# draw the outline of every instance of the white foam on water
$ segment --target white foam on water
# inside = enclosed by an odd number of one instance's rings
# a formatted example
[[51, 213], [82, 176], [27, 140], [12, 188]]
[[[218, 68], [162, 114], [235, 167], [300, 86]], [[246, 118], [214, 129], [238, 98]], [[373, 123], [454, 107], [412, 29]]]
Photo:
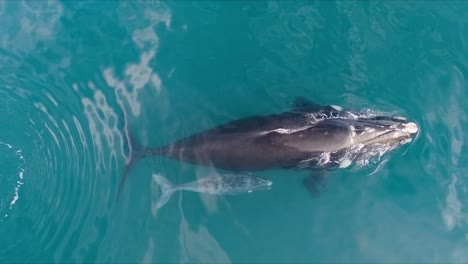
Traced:
[[11, 149], [13, 146], [11, 144], [5, 143], [0, 141], [0, 144], [4, 145]]
[[321, 166], [326, 164], [330, 162], [330, 153], [328, 152], [325, 152], [321, 153], [319, 157], [318, 164], [319, 165]]
[[310, 158], [300, 161], [298, 165], [299, 168], [304, 168], [308, 167], [310, 162], [318, 159], [315, 157], [311, 157], [313, 158]]
[[[0, 145], [3, 145], [14, 151], [16, 157], [18, 161], [17, 170], [18, 175], [17, 176], [18, 178], [15, 183], [13, 196], [9, 204], [9, 208], [7, 208], [11, 211], [20, 198], [20, 190], [22, 186], [24, 183], [24, 175], [26, 171], [26, 163], [21, 149], [17, 149], [11, 144], [3, 142], [0, 141]], [[6, 212], [0, 220], [0, 222], [2, 221], [9, 216], [8, 212]]]
[[[377, 144], [369, 145], [359, 144], [355, 145], [348, 149], [341, 159], [337, 162], [341, 168], [347, 167], [354, 162], [359, 167], [364, 167], [372, 163], [378, 163], [381, 159], [384, 154], [396, 148], [399, 144]], [[349, 165], [347, 160], [351, 162]]]

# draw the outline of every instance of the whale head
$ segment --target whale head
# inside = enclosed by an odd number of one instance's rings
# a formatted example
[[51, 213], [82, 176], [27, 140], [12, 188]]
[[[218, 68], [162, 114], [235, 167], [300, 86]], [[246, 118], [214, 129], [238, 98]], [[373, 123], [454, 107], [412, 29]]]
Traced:
[[349, 123], [354, 144], [359, 144], [370, 145], [377, 144], [396, 145], [405, 144], [411, 142], [419, 130], [417, 124], [402, 117], [382, 116], [376, 116], [367, 118], [361, 117]]

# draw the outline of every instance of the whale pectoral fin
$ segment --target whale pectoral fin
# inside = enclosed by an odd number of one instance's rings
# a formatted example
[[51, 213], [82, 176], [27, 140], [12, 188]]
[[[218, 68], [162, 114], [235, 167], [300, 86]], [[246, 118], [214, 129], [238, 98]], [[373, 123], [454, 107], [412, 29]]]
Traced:
[[303, 180], [304, 185], [311, 195], [315, 197], [319, 195], [325, 186], [329, 173], [325, 171], [321, 171], [317, 172], [314, 172]]
[[292, 107], [294, 111], [314, 112], [317, 112], [324, 108], [325, 107], [321, 105], [308, 100], [306, 98], [299, 96], [297, 98], [296, 96], [293, 102]]

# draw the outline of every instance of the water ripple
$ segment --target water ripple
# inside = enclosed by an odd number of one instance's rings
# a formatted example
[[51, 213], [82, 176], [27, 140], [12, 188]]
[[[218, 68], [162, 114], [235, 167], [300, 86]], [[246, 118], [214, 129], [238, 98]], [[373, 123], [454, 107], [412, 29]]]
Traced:
[[[6, 96], [2, 105], [2, 113], [6, 108], [9, 114], [1, 119], [2, 127], [10, 127], [10, 133], [1, 132], [0, 139], [3, 143], [2, 147], [6, 146], [15, 154], [17, 171], [16, 175], [17, 179], [14, 185], [2, 185], [0, 192], [2, 199], [1, 204], [5, 202], [4, 193], [8, 193], [11, 213], [4, 213], [2, 207], [2, 214], [11, 217], [5, 218], [2, 224], [14, 230], [20, 227], [18, 219], [26, 219], [30, 221], [36, 243], [42, 243], [42, 252], [28, 252], [28, 256], [32, 259], [39, 254], [55, 250], [68, 232], [72, 232], [80, 225], [73, 219], [80, 219], [85, 207], [77, 207], [76, 204], [91, 203], [82, 198], [88, 197], [93, 188], [85, 189], [81, 183], [86, 182], [85, 171], [94, 166], [93, 162], [86, 162], [91, 154], [85, 147], [84, 142], [89, 142], [89, 135], [83, 138], [77, 137], [78, 133], [77, 124], [82, 124], [84, 119], [74, 119], [69, 107], [62, 107], [63, 98], [60, 93], [55, 92], [54, 82], [45, 78], [34, 71], [28, 71], [20, 69], [35, 69], [35, 66], [24, 60], [20, 61], [14, 58], [2, 56], [4, 60], [14, 60], [16, 65], [20, 65], [19, 70], [7, 69], [10, 74], [2, 76], [0, 90]], [[6, 243], [21, 246], [25, 243], [32, 243], [26, 239], [32, 237], [20, 231], [17, 237], [4, 238], [0, 239], [0, 244]], [[2, 255], [8, 256], [8, 250], [18, 250], [14, 248], [2, 248]], [[74, 200], [70, 194], [81, 194], [80, 199]], [[11, 89], [8, 84], [13, 84], [20, 89]], [[20, 206], [21, 210], [14, 212], [15, 206]], [[70, 207], [77, 209], [70, 212]], [[4, 157], [2, 161], [9, 162]], [[8, 180], [13, 176], [7, 175]]]
[[[7, 218], [9, 211], [11, 211], [18, 200], [20, 196], [20, 189], [24, 182], [24, 174], [27, 168], [24, 159], [21, 149], [16, 149], [13, 145], [6, 143], [0, 141], [1, 156], [3, 157], [1, 164], [2, 167], [8, 167], [7, 163], [8, 164], [14, 164], [17, 166], [12, 166], [11, 170], [0, 173], [0, 178], [6, 179], [4, 182], [4, 186], [7, 186], [7, 192], [3, 193], [0, 193], [0, 221], [4, 222], [4, 218]], [[8, 203], [8, 200], [12, 200]]]
[[[3, 114], [0, 118], [0, 127], [10, 127], [0, 131], [0, 162], [2, 166], [0, 192], [0, 230], [9, 230], [16, 236], [0, 235], [0, 262], [13, 261], [9, 256], [24, 256], [21, 261], [40, 259], [45, 262], [82, 261], [92, 262], [97, 256], [96, 245], [102, 242], [107, 231], [109, 211], [115, 203], [116, 188], [127, 153], [127, 137], [125, 133], [129, 118], [141, 116], [140, 96], [144, 93], [160, 94], [162, 87], [162, 80], [149, 64], [157, 55], [160, 41], [155, 29], [160, 23], [170, 30], [171, 24], [171, 12], [164, 3], [117, 3], [117, 15], [128, 32], [128, 37], [139, 54], [135, 60], [128, 63], [126, 69], [115, 68], [113, 61], [103, 62], [102, 68], [95, 68], [88, 79], [75, 75], [81, 65], [89, 64], [81, 55], [82, 39], [72, 40], [78, 52], [70, 53], [67, 47], [70, 40], [66, 39], [60, 44], [49, 39], [62, 27], [62, 22], [71, 16], [70, 10], [58, 2], [40, 2], [1, 3], [0, 11], [13, 6], [19, 16], [0, 17], [0, 22], [14, 24], [17, 18], [25, 22], [16, 32], [12, 29], [0, 45], [0, 71], [5, 73], [0, 76], [0, 110]], [[128, 14], [141, 8], [141, 4], [145, 4], [144, 19], [138, 20]], [[14, 46], [15, 40], [28, 44]], [[44, 45], [55, 48], [43, 49]], [[42, 21], [34, 24], [34, 19]]]
[[[18, 31], [11, 30], [0, 43], [0, 71], [5, 73], [0, 76], [1, 111], [0, 126], [9, 128], [0, 131], [0, 146], [2, 166], [0, 192], [0, 230], [11, 230], [15, 236], [1, 235], [0, 240], [0, 262], [15, 261], [11, 256], [22, 256], [13, 252], [23, 251], [26, 257], [22, 261], [38, 259], [42, 256], [49, 256], [42, 261], [52, 261], [51, 256], [60, 259], [63, 249], [76, 243], [76, 237], [89, 216], [89, 211], [93, 206], [93, 198], [97, 190], [97, 181], [92, 177], [97, 160], [93, 149], [88, 147], [93, 144], [92, 134], [88, 131], [86, 115], [81, 109], [81, 91], [72, 90], [72, 84], [63, 79], [58, 80], [59, 73], [67, 64], [49, 67], [52, 63], [39, 55], [36, 45], [48, 40], [54, 33], [63, 10], [59, 2], [2, 2], [1, 10], [12, 8], [17, 16], [1, 16], [0, 21], [12, 30], [17, 19], [21, 21]], [[34, 51], [35, 55], [27, 54]], [[106, 189], [112, 188], [107, 184]]]

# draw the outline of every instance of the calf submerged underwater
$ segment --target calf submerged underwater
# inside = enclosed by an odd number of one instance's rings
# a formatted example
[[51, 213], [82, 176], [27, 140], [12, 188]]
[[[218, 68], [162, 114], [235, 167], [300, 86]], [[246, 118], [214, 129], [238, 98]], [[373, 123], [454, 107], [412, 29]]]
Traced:
[[153, 180], [161, 187], [162, 194], [156, 205], [157, 208], [161, 208], [170, 198], [175, 191], [189, 191], [217, 195], [232, 195], [244, 193], [249, 193], [260, 190], [268, 190], [272, 187], [272, 182], [268, 180], [240, 174], [215, 174], [201, 178], [197, 180], [179, 185], [174, 185], [161, 175], [153, 174]]
[[387, 152], [412, 141], [418, 130], [418, 126], [403, 117], [380, 114], [374, 114], [346, 111], [336, 106], [325, 106], [314, 103], [298, 96], [294, 101], [292, 109], [283, 113], [264, 116], [254, 116], [232, 121], [188, 137], [165, 146], [150, 148], [136, 148], [131, 142], [130, 151], [130, 159], [127, 165], [119, 187], [119, 193], [135, 162], [143, 158], [153, 156], [161, 156], [194, 164], [235, 172], [248, 172], [275, 169], [289, 169], [310, 170], [314, 172], [303, 181], [308, 190], [313, 193], [317, 193], [317, 185], [324, 179], [315, 172], [341, 168], [345, 168], [354, 163], [359, 165], [374, 157], [380, 157]]

